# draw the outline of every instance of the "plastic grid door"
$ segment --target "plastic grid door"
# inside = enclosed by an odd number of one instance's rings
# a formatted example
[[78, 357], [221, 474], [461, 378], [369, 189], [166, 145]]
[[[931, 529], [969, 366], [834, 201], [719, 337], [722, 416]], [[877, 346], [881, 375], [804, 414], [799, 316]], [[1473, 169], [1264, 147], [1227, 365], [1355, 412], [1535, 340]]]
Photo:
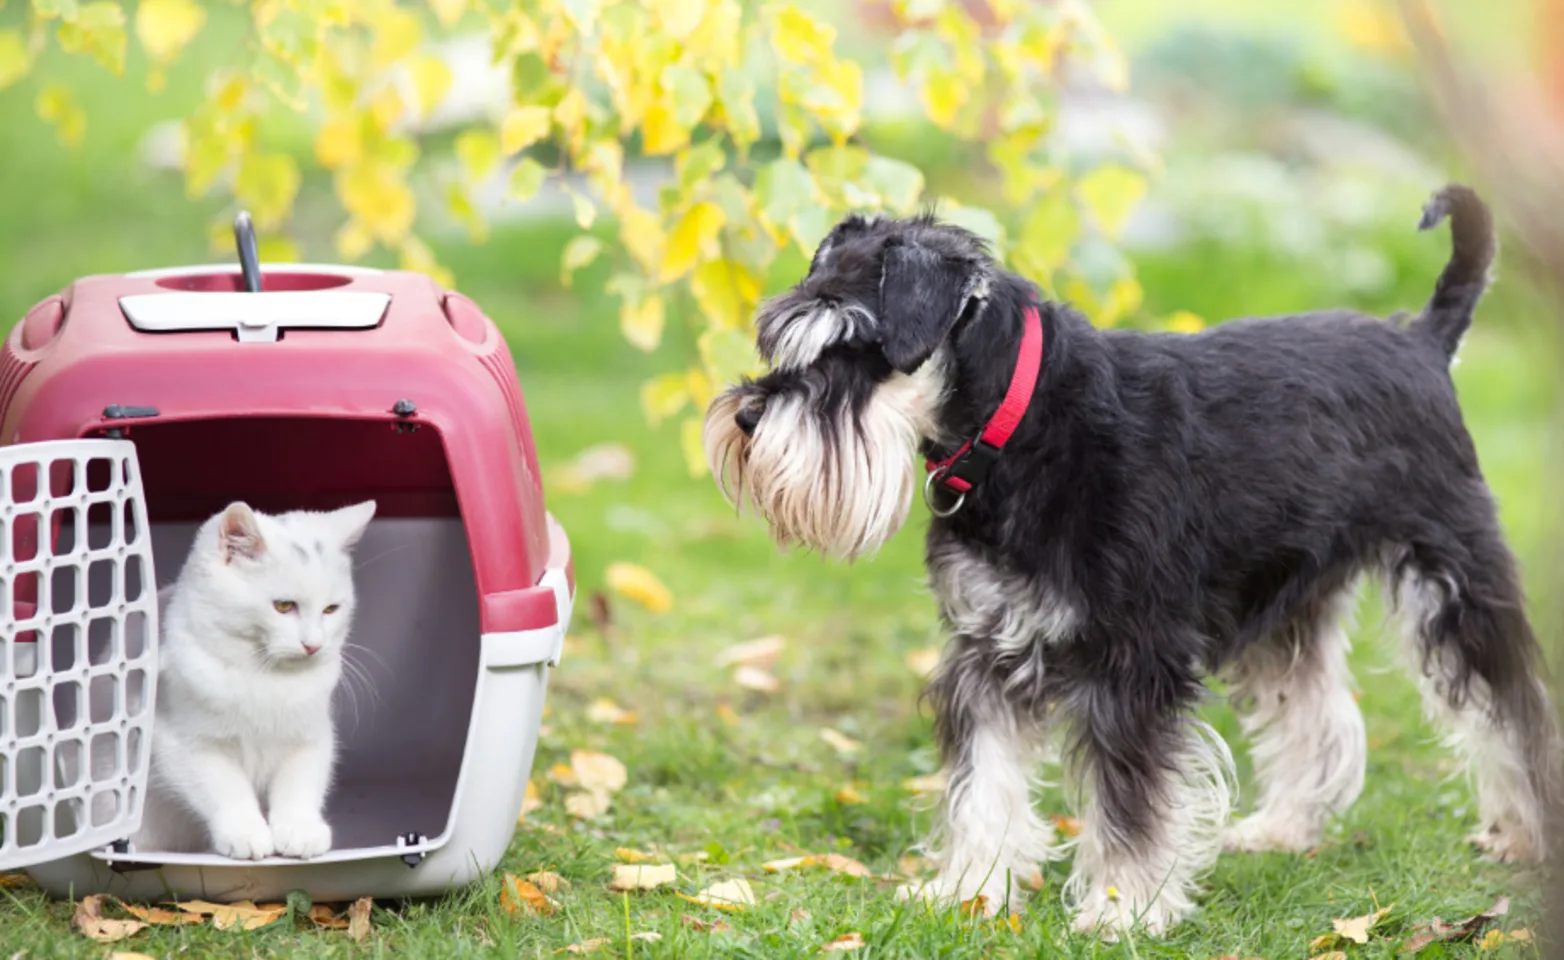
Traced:
[[123, 839], [139, 826], [149, 760], [157, 661], [158, 609], [145, 505], [134, 445], [127, 440], [70, 440], [0, 447], [0, 869], [50, 861]]

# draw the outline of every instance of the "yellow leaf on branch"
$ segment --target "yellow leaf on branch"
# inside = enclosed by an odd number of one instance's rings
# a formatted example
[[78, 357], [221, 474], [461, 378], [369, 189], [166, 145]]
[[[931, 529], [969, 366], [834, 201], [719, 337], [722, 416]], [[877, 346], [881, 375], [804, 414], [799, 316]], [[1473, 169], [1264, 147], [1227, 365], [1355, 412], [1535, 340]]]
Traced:
[[205, 22], [205, 9], [194, 0], [140, 0], [136, 11], [135, 28], [138, 39], [154, 63], [165, 64], [172, 62], [200, 31]]
[[669, 233], [663, 255], [659, 277], [660, 282], [668, 282], [684, 276], [701, 260], [716, 256], [718, 252], [717, 236], [725, 221], [725, 215], [718, 205], [708, 200], [692, 206]]
[[501, 124], [500, 141], [501, 152], [506, 156], [510, 156], [532, 145], [547, 135], [551, 124], [551, 111], [545, 106], [532, 105], [515, 107], [508, 112]]
[[79, 6], [76, 18], [61, 22], [56, 35], [60, 48], [67, 53], [84, 53], [117, 75], [123, 74], [127, 47], [127, 30], [124, 10], [113, 0], [96, 0]]

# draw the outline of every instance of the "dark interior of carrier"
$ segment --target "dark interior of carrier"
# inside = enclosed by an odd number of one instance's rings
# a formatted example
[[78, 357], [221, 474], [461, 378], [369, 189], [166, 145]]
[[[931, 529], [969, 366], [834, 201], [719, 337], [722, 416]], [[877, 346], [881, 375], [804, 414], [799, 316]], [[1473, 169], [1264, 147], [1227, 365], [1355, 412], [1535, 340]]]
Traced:
[[326, 817], [334, 829], [333, 852], [393, 846], [409, 834], [433, 838], [445, 832], [465, 747], [478, 673], [480, 623], [471, 555], [440, 436], [427, 424], [415, 429], [381, 420], [234, 418], [136, 425], [131, 431], [142, 475], [159, 589], [176, 581], [200, 522], [238, 499], [268, 514], [298, 509], [329, 510], [375, 498], [377, 514], [354, 552], [357, 608], [346, 654], [348, 664], [334, 703], [340, 756]]

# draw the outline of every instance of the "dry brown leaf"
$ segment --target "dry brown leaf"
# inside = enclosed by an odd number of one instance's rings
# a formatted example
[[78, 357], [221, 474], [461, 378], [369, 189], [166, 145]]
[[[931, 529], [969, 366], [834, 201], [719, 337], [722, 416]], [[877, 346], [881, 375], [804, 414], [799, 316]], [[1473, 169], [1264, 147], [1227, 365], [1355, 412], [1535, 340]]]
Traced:
[[542, 806], [540, 794], [534, 782], [528, 779], [518, 817], [518, 822], [524, 821], [529, 814]]
[[648, 890], [676, 882], [677, 878], [677, 868], [672, 864], [616, 864], [613, 869], [614, 875], [607, 888], [614, 892], [625, 892], [639, 890]]
[[173, 926], [205, 923], [204, 918], [199, 915], [181, 911], [173, 911], [160, 908], [143, 906], [127, 903], [116, 898], [111, 898], [121, 908], [150, 925], [158, 925]]
[[605, 791], [576, 791], [565, 797], [565, 810], [571, 816], [585, 820], [595, 819], [608, 811], [611, 805], [611, 796]]
[[701, 932], [712, 933], [731, 931], [731, 927], [720, 919], [707, 920], [690, 915], [685, 914], [680, 916], [683, 924]]
[[546, 916], [555, 912], [557, 905], [532, 883], [522, 879], [513, 874], [506, 874], [502, 880], [501, 903], [502, 908], [513, 914], [524, 910]]
[[[967, 919], [974, 919], [987, 914], [987, 909], [988, 898], [982, 894], [959, 904], [958, 911], [959, 915]], [[1110, 898], [1114, 898], [1113, 888], [1109, 887]]]
[[1508, 913], [1510, 902], [1508, 896], [1500, 896], [1488, 910], [1453, 924], [1445, 924], [1438, 916], [1413, 931], [1413, 935], [1402, 944], [1401, 952], [1405, 954], [1416, 954], [1433, 942], [1463, 942], [1472, 940], [1493, 920]]
[[569, 881], [556, 873], [548, 871], [540, 871], [528, 875], [526, 879], [533, 884], [541, 891], [546, 894], [551, 894], [563, 889], [569, 889], [571, 885]]
[[854, 951], [862, 948], [866, 945], [861, 934], [856, 932], [850, 932], [836, 938], [821, 946], [820, 952]]
[[257, 905], [247, 900], [226, 904], [218, 904], [200, 900], [189, 900], [173, 904], [179, 909], [187, 913], [211, 917], [213, 927], [220, 930], [235, 928], [253, 930], [269, 925], [287, 914], [286, 904], [269, 904]]
[[1346, 952], [1334, 950], [1310, 958], [1310, 960], [1348, 960]]
[[740, 911], [756, 903], [752, 888], [743, 877], [729, 880], [717, 882], [702, 890], [693, 897], [682, 894], [677, 895], [690, 902], [702, 904], [725, 910]]
[[99, 943], [110, 943], [125, 939], [146, 928], [147, 924], [139, 920], [105, 918], [102, 913], [105, 895], [91, 895], [78, 902], [73, 916], [72, 925], [85, 936]]
[[763, 864], [762, 868], [769, 872], [779, 872], [817, 866], [825, 867], [835, 872], [857, 877], [868, 877], [872, 875], [868, 868], [854, 859], [835, 853], [828, 853], [817, 855], [807, 855], [770, 861]]
[[719, 653], [716, 659], [716, 667], [736, 666], [745, 666], [768, 671], [775, 663], [786, 646], [785, 638], [773, 635], [730, 646]]
[[611, 794], [623, 788], [627, 782], [627, 771], [623, 763], [611, 756], [600, 752], [577, 749], [571, 753], [571, 767], [575, 775], [577, 785], [588, 791], [603, 791]]
[[1525, 928], [1518, 928], [1509, 932], [1507, 936], [1509, 940], [1519, 942], [1530, 942], [1532, 938], [1529, 929]]
[[344, 930], [349, 928], [350, 924], [345, 914], [340, 916], [330, 907], [324, 904], [314, 904], [309, 910], [308, 917], [317, 928], [332, 930]]
[[138, 952], [114, 951], [108, 955], [108, 960], [156, 960], [150, 955]]
[[1049, 817], [1061, 837], [1072, 838], [1080, 834], [1083, 826], [1080, 820], [1069, 816], [1056, 814]]
[[834, 794], [834, 799], [839, 803], [846, 806], [867, 804], [867, 797], [851, 784], [846, 784]]
[[594, 938], [568, 945], [558, 952], [574, 954], [586, 954], [595, 952], [610, 942], [609, 938]]
[[1024, 888], [1036, 891], [1041, 891], [1045, 885], [1045, 881], [1042, 872], [1034, 868], [1032, 872], [1020, 880], [1020, 884]]
[[764, 693], [772, 693], [780, 689], [780, 681], [772, 675], [764, 670], [749, 666], [740, 666], [733, 672], [733, 681], [738, 685], [746, 689]]
[[25, 873], [15, 872], [17, 873], [0, 873], [0, 889], [25, 887], [33, 885], [32, 879]]
[[947, 783], [945, 775], [940, 771], [932, 774], [910, 778], [904, 781], [902, 785], [905, 790], [918, 795], [942, 793], [946, 789]]
[[356, 942], [361, 942], [371, 933], [371, 914], [373, 907], [373, 900], [369, 897], [364, 897], [356, 900], [351, 904], [346, 913], [348, 924], [348, 936]]
[[796, 908], [790, 912], [789, 919], [790, 924], [797, 923], [801, 923], [808, 920], [811, 915], [808, 910], [800, 908]]
[[863, 747], [862, 743], [851, 738], [832, 728], [823, 728], [820, 732], [820, 738], [828, 744], [841, 755], [850, 755], [861, 751]]
[[915, 650], [907, 654], [905, 660], [908, 667], [920, 678], [926, 678], [931, 675], [938, 665], [940, 657], [940, 650], [932, 648]]

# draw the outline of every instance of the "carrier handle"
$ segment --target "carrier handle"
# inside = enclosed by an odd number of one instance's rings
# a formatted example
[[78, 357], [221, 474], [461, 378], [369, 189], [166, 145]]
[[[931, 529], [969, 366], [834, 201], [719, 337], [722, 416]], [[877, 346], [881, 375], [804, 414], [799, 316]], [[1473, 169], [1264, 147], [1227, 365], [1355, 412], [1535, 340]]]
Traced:
[[244, 285], [245, 292], [258, 293], [262, 291], [262, 283], [257, 244], [252, 218], [248, 212], [241, 210], [235, 217], [234, 232]]

